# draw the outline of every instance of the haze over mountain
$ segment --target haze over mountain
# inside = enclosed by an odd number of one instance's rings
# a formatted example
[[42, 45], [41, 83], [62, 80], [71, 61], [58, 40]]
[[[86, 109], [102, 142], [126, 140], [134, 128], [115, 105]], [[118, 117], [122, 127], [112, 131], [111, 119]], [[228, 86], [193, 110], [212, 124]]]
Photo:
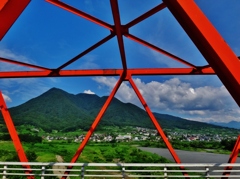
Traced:
[[210, 122], [210, 124], [211, 124], [224, 127], [232, 128], [236, 129], [240, 129], [240, 122], [236, 121], [231, 121], [227, 123]]
[[[19, 125], [28, 124], [33, 125], [46, 131], [58, 130], [67, 131], [73, 131], [79, 129], [88, 130], [107, 98], [106, 96], [102, 97], [97, 96], [97, 95], [81, 93], [74, 95], [75, 94], [70, 94], [60, 89], [53, 88], [37, 97], [32, 99], [21, 105], [9, 109], [14, 122], [16, 126]], [[107, 126], [134, 126], [150, 128], [154, 128], [153, 124], [145, 111], [137, 106], [130, 103], [124, 103], [116, 98], [114, 98], [111, 103], [99, 124], [98, 128], [104, 125]], [[154, 115], [164, 130], [165, 129], [171, 129], [175, 128], [200, 130], [202, 128], [222, 128], [217, 126], [210, 124], [187, 120], [182, 118], [164, 114], [154, 113]]]

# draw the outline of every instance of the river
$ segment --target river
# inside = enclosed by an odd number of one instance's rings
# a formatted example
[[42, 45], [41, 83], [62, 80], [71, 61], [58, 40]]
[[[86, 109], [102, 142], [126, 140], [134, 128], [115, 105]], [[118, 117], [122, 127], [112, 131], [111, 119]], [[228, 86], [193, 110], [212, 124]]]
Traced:
[[[222, 154], [218, 154], [203, 152], [186, 151], [180, 150], [175, 150], [182, 163], [228, 163], [228, 160], [230, 155]], [[174, 160], [167, 148], [159, 148], [141, 147], [137, 147], [140, 149], [144, 151], [146, 151], [157, 154], [168, 159], [173, 162], [174, 162]], [[222, 173], [214, 172], [213, 173], [214, 168], [215, 170], [219, 169], [218, 170], [221, 168], [217, 168], [213, 167], [209, 173], [209, 174], [213, 176], [216, 175], [222, 175]], [[240, 173], [238, 172], [231, 172], [231, 175], [240, 175]], [[235, 170], [240, 170], [240, 168], [238, 167], [234, 167]], [[240, 159], [239, 156], [236, 162], [239, 163], [240, 161]], [[200, 168], [199, 168], [197, 169], [202, 169]], [[213, 177], [212, 177], [210, 178], [215, 178]]]
[[[228, 163], [228, 160], [230, 155], [221, 154], [217, 154], [204, 152], [184, 151], [185, 150], [175, 150], [182, 163]], [[144, 151], [146, 151], [157, 154], [161, 156], [166, 158], [171, 161], [174, 162], [174, 160], [168, 149], [162, 148], [141, 147], [140, 147], [137, 147], [140, 149]], [[230, 176], [232, 175], [240, 175], [240, 173], [232, 172], [231, 171], [231, 175], [230, 174], [229, 179], [233, 179], [234, 178]], [[222, 175], [222, 173], [218, 173], [214, 172], [213, 174], [210, 170], [210, 175]], [[240, 157], [239, 156], [236, 162], [239, 163], [240, 159]], [[239, 170], [239, 167], [235, 167], [233, 168]], [[213, 178], [215, 177], [210, 177]]]
[[[175, 150], [175, 151], [179, 157], [182, 163], [227, 163], [230, 155], [222, 154], [218, 154], [202, 152], [187, 151], [179, 150]], [[173, 158], [167, 148], [158, 148], [142, 147], [138, 147], [139, 149], [153, 153], [155, 153], [168, 159], [174, 162]], [[238, 156], [237, 163], [239, 163], [240, 162], [240, 158]]]

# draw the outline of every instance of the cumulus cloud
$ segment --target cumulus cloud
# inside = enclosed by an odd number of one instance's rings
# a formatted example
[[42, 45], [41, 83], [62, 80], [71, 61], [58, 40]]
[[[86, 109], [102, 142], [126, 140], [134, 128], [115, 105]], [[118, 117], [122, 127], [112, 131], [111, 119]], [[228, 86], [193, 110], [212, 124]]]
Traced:
[[[237, 119], [240, 120], [236, 104], [231, 98], [228, 92], [224, 86], [218, 87], [207, 86], [197, 87], [192, 86], [191, 83], [183, 82], [177, 78], [170, 79], [163, 82], [153, 81], [146, 83], [137, 77], [134, 81], [144, 98], [147, 102], [150, 107], [155, 111], [167, 111], [169, 112], [174, 111], [184, 116], [188, 115], [194, 118], [203, 118], [209, 120], [219, 120], [219, 117], [224, 115], [226, 116], [225, 120]], [[124, 102], [130, 102], [135, 104], [140, 105], [139, 101], [135, 93], [128, 83], [123, 83], [115, 96]], [[107, 87], [110, 91], [116, 83], [117, 79], [113, 77], [109, 78], [105, 77], [98, 77], [93, 79], [102, 87]]]
[[[131, 88], [125, 81], [124, 83], [122, 83], [118, 91], [117, 92], [116, 97], [122, 101], [125, 102], [130, 102], [136, 104], [140, 104], [138, 99], [137, 98], [135, 93]], [[97, 77], [93, 78], [98, 84], [99, 82], [99, 89], [104, 89], [104, 87], [107, 87], [109, 91], [110, 92], [113, 88], [117, 82], [117, 79], [113, 77]]]
[[84, 92], [82, 93], [89, 94], [96, 94], [90, 90], [84, 90]]
[[[209, 109], [214, 110], [218, 110], [223, 108], [225, 100], [230, 96], [224, 86], [219, 87], [221, 88], [208, 86], [193, 88], [190, 83], [186, 83], [182, 82], [177, 78], [173, 78], [162, 83], [161, 82], [153, 81], [146, 83], [142, 81], [138, 78], [134, 79], [136, 84], [139, 88], [141, 93], [151, 106], [162, 109], [167, 109], [172, 108], [181, 110], [196, 111]], [[135, 93], [130, 86], [125, 83], [123, 83], [120, 88], [117, 94], [123, 101], [134, 100], [136, 97]], [[115, 84], [117, 80], [114, 78], [98, 77], [94, 80], [103, 85], [107, 86], [111, 90]]]

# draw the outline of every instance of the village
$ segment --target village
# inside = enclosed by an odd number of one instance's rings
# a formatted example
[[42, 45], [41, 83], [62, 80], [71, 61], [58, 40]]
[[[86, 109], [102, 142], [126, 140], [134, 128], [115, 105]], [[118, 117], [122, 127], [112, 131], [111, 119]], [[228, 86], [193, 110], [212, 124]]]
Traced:
[[[127, 142], [148, 141], [158, 141], [162, 140], [158, 133], [156, 129], [152, 129], [137, 127], [133, 127], [131, 131], [127, 132], [118, 132], [112, 133], [114, 132], [108, 133], [99, 133], [97, 132], [92, 135], [89, 140], [93, 142]], [[169, 140], [190, 141], [188, 142], [195, 141], [216, 141], [220, 142], [224, 139], [235, 139], [237, 138], [233, 135], [229, 134], [219, 134], [209, 133], [205, 134], [201, 133], [201, 134], [186, 133], [186, 131], [181, 131], [175, 132], [177, 131], [168, 130], [165, 134]], [[56, 140], [66, 140], [69, 142], [74, 142], [79, 143], [84, 140], [85, 136], [85, 133], [81, 134], [82, 135], [68, 136], [52, 135], [50, 134], [45, 137], [43, 137], [43, 139], [49, 142]]]

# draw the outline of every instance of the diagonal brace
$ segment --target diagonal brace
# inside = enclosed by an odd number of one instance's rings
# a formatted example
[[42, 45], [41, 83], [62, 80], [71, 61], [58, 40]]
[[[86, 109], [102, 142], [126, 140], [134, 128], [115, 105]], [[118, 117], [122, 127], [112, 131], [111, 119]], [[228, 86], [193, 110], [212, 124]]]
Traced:
[[[0, 90], [0, 109], [2, 113], [3, 117], [3, 118], [5, 122], [11, 138], [13, 142], [14, 146], [19, 158], [20, 162], [28, 162], [28, 160], [25, 153], [21, 143], [18, 135], [11, 117], [8, 109], [5, 102], [2, 94]], [[30, 174], [31, 173], [30, 166], [28, 165], [23, 165], [23, 168], [27, 168], [28, 170], [25, 171], [26, 174]], [[34, 176], [29, 176], [26, 178], [30, 179], [34, 179]]]
[[[81, 154], [87, 143], [93, 133], [98, 125], [103, 116], [106, 111], [112, 100], [119, 88], [122, 83], [124, 77], [121, 74], [121, 76], [113, 89], [111, 93], [107, 99], [105, 103], [98, 114], [96, 118], [92, 124], [84, 139], [80, 145], [77, 151], [71, 161], [71, 163], [75, 163]], [[70, 170], [74, 167], [72, 166], [68, 166], [67, 170], [69, 170], [64, 173], [66, 175], [70, 173]], [[68, 176], [63, 176], [62, 179], [66, 179], [67, 177]]]

